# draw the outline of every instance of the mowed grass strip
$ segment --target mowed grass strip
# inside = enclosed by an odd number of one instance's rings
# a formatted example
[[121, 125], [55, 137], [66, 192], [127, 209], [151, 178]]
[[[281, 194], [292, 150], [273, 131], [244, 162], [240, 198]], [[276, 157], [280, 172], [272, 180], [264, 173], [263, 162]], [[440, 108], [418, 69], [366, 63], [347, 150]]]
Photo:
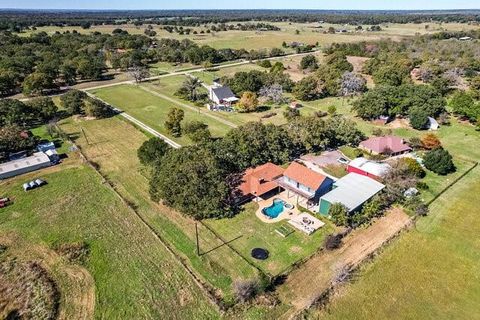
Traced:
[[480, 282], [477, 277], [480, 266], [480, 243], [478, 239], [480, 228], [478, 221], [478, 202], [480, 191], [480, 169], [478, 167], [431, 205], [429, 216], [420, 220], [415, 229], [404, 235], [390, 247], [374, 262], [365, 266], [356, 282], [346, 286], [339, 297], [334, 299], [327, 310], [312, 313], [311, 318], [333, 319], [480, 319]]
[[[218, 314], [188, 273], [152, 233], [114, 193], [91, 168], [84, 165], [78, 161], [75, 167], [61, 165], [53, 170], [49, 169], [13, 179], [0, 184], [1, 193], [13, 198], [15, 203], [0, 211], [0, 235], [12, 234], [31, 244], [50, 247], [57, 244], [85, 241], [90, 245], [90, 254], [85, 266], [95, 280], [95, 317], [105, 319], [146, 318], [185, 318], [194, 319], [217, 318]], [[22, 183], [36, 177], [41, 177], [49, 182], [47, 186], [27, 192], [23, 192]], [[77, 314], [69, 314], [67, 305], [66, 318], [75, 318]], [[61, 288], [68, 289], [61, 284]]]
[[[91, 121], [85, 121], [69, 119], [61, 123], [61, 128], [73, 137], [76, 137], [75, 143], [80, 146], [85, 155], [99, 166], [99, 170], [112, 182], [118, 192], [135, 207], [137, 211], [172, 247], [181, 258], [206, 282], [218, 289], [220, 294], [227, 301], [232, 301], [232, 282], [237, 279], [255, 279], [258, 275], [257, 270], [245, 262], [220, 240], [208, 230], [199, 225], [200, 248], [202, 253], [210, 252], [197, 257], [195, 238], [195, 224], [193, 220], [165, 206], [150, 201], [148, 189], [148, 171], [141, 167], [137, 157], [137, 150], [148, 137], [127, 122], [115, 117], [107, 119]], [[81, 127], [86, 134], [88, 143], [80, 132]]]
[[184, 122], [196, 120], [201, 121], [207, 124], [213, 136], [221, 137], [232, 128], [229, 126], [205, 115], [182, 106], [163, 99], [145, 91], [133, 85], [122, 85], [94, 90], [90, 92], [105, 101], [121, 109], [135, 118], [161, 133], [167, 136], [176, 142], [185, 145], [192, 143], [186, 136], [176, 138], [171, 136], [166, 130], [164, 124], [167, 118], [168, 113], [171, 108], [176, 107], [181, 109], [185, 112]]

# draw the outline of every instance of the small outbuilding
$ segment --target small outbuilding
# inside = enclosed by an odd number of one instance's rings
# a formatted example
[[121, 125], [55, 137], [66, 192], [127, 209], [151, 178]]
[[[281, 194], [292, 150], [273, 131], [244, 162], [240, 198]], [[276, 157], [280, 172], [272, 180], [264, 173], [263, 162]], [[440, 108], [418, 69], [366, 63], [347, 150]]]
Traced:
[[383, 177], [391, 168], [389, 164], [381, 162], [372, 161], [362, 157], [359, 157], [349, 162], [346, 170], [350, 173], [355, 173], [363, 175], [377, 180]]
[[428, 130], [434, 131], [438, 130], [440, 126], [438, 122], [432, 117], [428, 117], [428, 121], [427, 126], [428, 126]]

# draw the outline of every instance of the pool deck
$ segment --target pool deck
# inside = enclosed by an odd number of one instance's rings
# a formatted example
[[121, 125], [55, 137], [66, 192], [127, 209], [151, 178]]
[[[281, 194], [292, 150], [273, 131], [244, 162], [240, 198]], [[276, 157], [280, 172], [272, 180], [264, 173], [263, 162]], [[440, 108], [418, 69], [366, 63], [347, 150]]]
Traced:
[[[295, 199], [291, 197], [289, 198], [287, 197], [287, 193], [288, 192], [284, 191], [266, 200], [262, 200], [257, 202], [260, 208], [255, 213], [258, 218], [262, 221], [266, 223], [276, 223], [288, 219], [292, 219], [292, 217], [297, 216], [301, 213], [296, 206]], [[262, 211], [265, 207], [268, 207], [272, 205], [274, 199], [280, 199], [294, 206], [294, 208], [289, 210], [285, 209], [277, 218], [270, 218], [264, 215]]]

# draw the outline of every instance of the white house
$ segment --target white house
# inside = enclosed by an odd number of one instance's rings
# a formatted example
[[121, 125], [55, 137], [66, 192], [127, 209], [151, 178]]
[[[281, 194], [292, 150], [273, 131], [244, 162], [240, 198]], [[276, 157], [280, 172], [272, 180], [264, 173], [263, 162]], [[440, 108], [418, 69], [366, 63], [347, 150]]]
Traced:
[[225, 86], [211, 86], [213, 87], [209, 87], [209, 99], [216, 104], [222, 104], [229, 105], [233, 104], [237, 101], [239, 100], [234, 94], [229, 87]]

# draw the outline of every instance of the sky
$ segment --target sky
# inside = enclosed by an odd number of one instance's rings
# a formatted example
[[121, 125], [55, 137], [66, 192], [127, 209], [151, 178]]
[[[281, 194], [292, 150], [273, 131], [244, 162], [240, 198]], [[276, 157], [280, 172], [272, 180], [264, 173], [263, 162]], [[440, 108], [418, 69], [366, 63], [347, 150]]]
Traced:
[[35, 9], [133, 9], [141, 10], [142, 9], [320, 9], [331, 10], [335, 9], [344, 10], [411, 10], [434, 9], [480, 9], [480, 0], [341, 0], [337, 1], [327, 0], [173, 0], [66, 0], [0, 0], [0, 8]]

